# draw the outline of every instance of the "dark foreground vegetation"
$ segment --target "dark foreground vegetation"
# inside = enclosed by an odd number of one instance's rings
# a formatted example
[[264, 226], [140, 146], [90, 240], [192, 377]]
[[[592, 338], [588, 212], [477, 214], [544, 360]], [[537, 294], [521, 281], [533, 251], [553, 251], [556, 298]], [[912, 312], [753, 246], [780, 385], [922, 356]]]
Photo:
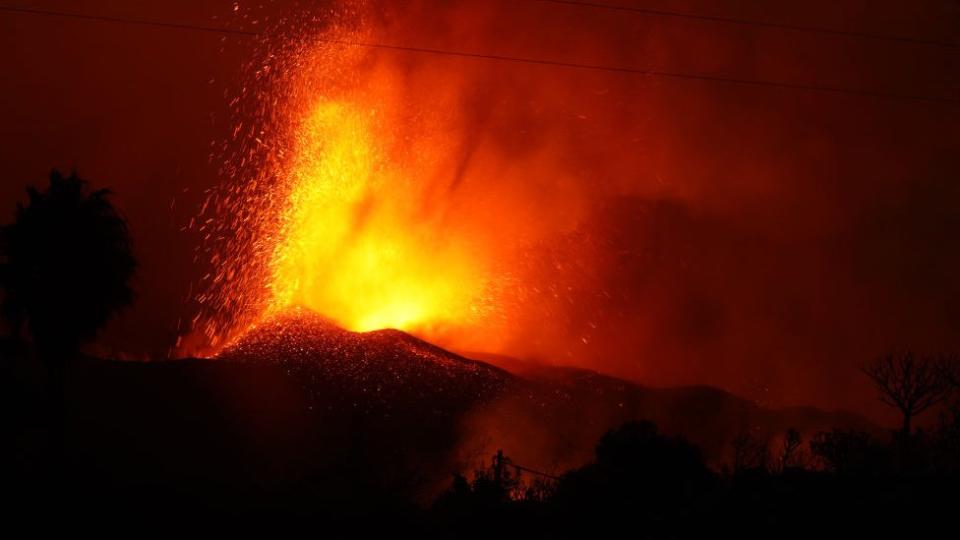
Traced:
[[[3, 424], [2, 484], [5, 520], [42, 525], [51, 520], [149, 530], [213, 525], [220, 531], [256, 525], [324, 531], [320, 536], [354, 536], [412, 531], [422, 537], [591, 537], [601, 533], [657, 538], [714, 534], [797, 536], [848, 527], [860, 534], [905, 530], [914, 535], [937, 526], [952, 527], [960, 477], [960, 407], [948, 381], [937, 387], [936, 421], [919, 429], [870, 432], [848, 427], [806, 433], [790, 430], [770, 439], [748, 431], [729, 437], [724, 459], [712, 459], [676, 431], [665, 432], [644, 419], [625, 423], [601, 436], [587, 465], [548, 475], [512, 461], [510, 451], [491, 457], [475, 472], [450, 476], [459, 469], [452, 457], [462, 438], [463, 415], [484, 404], [462, 398], [456, 388], [417, 386], [408, 377], [389, 390], [389, 401], [365, 396], [341, 373], [328, 382], [309, 372], [317, 384], [308, 393], [282, 364], [196, 360], [145, 363], [109, 361], [77, 356], [64, 369], [63, 399], [49, 399], [45, 365], [27, 343], [3, 342]], [[935, 362], [902, 355], [893, 357], [893, 377], [936, 366]], [[63, 403], [63, 420], [54, 420], [49, 403]]]
[[[668, 537], [718, 534], [744, 536], [795, 536], [801, 534], [837, 534], [847, 529], [861, 534], [876, 532], [884, 536], [901, 530], [916, 534], [954, 528], [959, 476], [956, 450], [940, 446], [956, 444], [952, 440], [916, 435], [909, 466], [904, 466], [903, 446], [884, 444], [863, 433], [840, 430], [820, 433], [806, 445], [780, 448], [780, 455], [763, 454], [764, 458], [740, 469], [708, 470], [695, 447], [680, 438], [661, 435], [650, 422], [634, 422], [608, 432], [597, 445], [595, 462], [548, 481], [500, 474], [495, 466], [476, 473], [471, 481], [458, 476], [449, 490], [434, 503], [430, 516], [449, 530], [490, 531], [497, 530], [549, 531], [560, 536], [573, 533], [587, 535], [598, 530], [618, 531], [637, 537]], [[956, 431], [956, 416], [947, 428]]]
[[[317, 417], [304, 406], [295, 390], [275, 369], [205, 361], [173, 362], [157, 366], [79, 359], [68, 370], [66, 435], [55, 436], [42, 412], [42, 386], [4, 386], [4, 429], [10, 436], [3, 451], [3, 491], [5, 520], [43, 525], [50, 521], [156, 529], [192, 527], [204, 523], [225, 531], [259, 524], [273, 528], [317, 528], [321, 537], [410, 532], [429, 537], [592, 537], [599, 533], [656, 538], [716, 534], [795, 536], [849, 528], [861, 534], [902, 530], [915, 534], [954, 524], [960, 474], [960, 408], [947, 404], [938, 422], [926, 431], [914, 430], [907, 440], [846, 429], [828, 430], [806, 438], [793, 431], [769, 443], [740, 435], [730, 447], [730, 460], [719, 467], [707, 465], [699, 449], [680, 436], [663, 434], [653, 422], [626, 422], [597, 441], [593, 459], [582, 467], [549, 476], [514, 463], [508, 454], [492, 455], [487, 465], [471, 473], [453, 475], [448, 455], [457, 443], [456, 425], [432, 414], [430, 403], [409, 403], [384, 418], [382, 410]], [[424, 479], [436, 475], [447, 478], [424, 492]]]
[[[128, 284], [135, 265], [125, 224], [101, 192], [88, 192], [82, 180], [53, 173], [48, 191], [33, 191], [14, 224], [3, 229], [0, 271], [7, 336], [0, 343], [3, 442], [0, 463], [2, 517], [8, 525], [29, 525], [32, 531], [95, 524], [139, 535], [165, 529], [194, 534], [198, 524], [216, 525], [220, 532], [255, 524], [321, 537], [365, 536], [374, 532], [425, 537], [630, 537], [867, 535], [916, 537], [933, 530], [948, 537], [956, 530], [960, 473], [960, 404], [956, 358], [895, 353], [864, 366], [882, 401], [900, 412], [903, 424], [891, 434], [845, 426], [811, 432], [787, 429], [775, 437], [745, 428], [729, 436], [725, 454], [711, 448], [709, 457], [684, 436], [713, 413], [703, 406], [666, 431], [644, 418], [651, 402], [638, 401], [619, 425], [601, 436], [587, 465], [555, 475], [531, 469], [499, 451], [485, 468], [449, 479], [465, 415], [512, 392], [542, 405], [547, 395], [569, 392], [571, 387], [538, 386], [490, 366], [467, 360], [393, 332], [360, 337], [335, 333], [311, 334], [309, 350], [323, 350], [325, 341], [335, 339], [332, 349], [347, 349], [355, 361], [316, 362], [311, 355], [262, 361], [290, 343], [256, 342], [234, 361], [109, 362], [80, 355], [80, 346], [133, 297]], [[569, 400], [548, 402], [542, 420], [562, 405], [568, 424], [579, 422]], [[917, 428], [917, 415], [936, 410], [936, 423]], [[414, 370], [396, 351], [415, 351], [421, 361]], [[391, 386], [376, 378], [388, 371]]]

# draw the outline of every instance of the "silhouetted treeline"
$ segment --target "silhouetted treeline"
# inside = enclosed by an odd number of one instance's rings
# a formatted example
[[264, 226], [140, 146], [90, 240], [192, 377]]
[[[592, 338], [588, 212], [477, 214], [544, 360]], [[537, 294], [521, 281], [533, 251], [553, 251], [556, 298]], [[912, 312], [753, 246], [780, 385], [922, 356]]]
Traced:
[[661, 434], [651, 422], [631, 422], [607, 433], [597, 444], [594, 461], [547, 484], [530, 496], [522, 489], [523, 477], [511, 476], [495, 483], [492, 468], [477, 471], [472, 481], [458, 475], [432, 508], [432, 515], [448, 532], [474, 537], [490, 537], [498, 530], [557, 535], [589, 535], [604, 531], [629, 531], [633, 537], [668, 537], [715, 534], [795, 536], [800, 531], [817, 532], [839, 526], [855, 527], [857, 531], [892, 531], [891, 527], [918, 531], [952, 524], [960, 486], [960, 453], [956, 443], [960, 425], [960, 407], [950, 405], [933, 432], [914, 432], [913, 459], [906, 469], [897, 437], [884, 442], [864, 432], [836, 429], [817, 433], [807, 442], [791, 429], [780, 444], [763, 447], [768, 459], [748, 467], [725, 467], [719, 471], [708, 469], [697, 448], [680, 437]]
[[[661, 434], [655, 425], [645, 421], [628, 423], [605, 434], [596, 446], [594, 462], [567, 473], [528, 496], [520, 476], [504, 478], [487, 470], [477, 471], [472, 482], [459, 475], [432, 508], [435, 517], [449, 532], [476, 537], [493, 536], [494, 529], [560, 536], [622, 532], [638, 537], [682, 537], [698, 535], [779, 536], [838, 533], [848, 527], [860, 534], [875, 532], [885, 536], [901, 530], [916, 536], [924, 531], [956, 531], [955, 512], [960, 499], [960, 393], [957, 386], [958, 364], [954, 357], [925, 357], [906, 352], [883, 356], [863, 369], [879, 390], [880, 399], [903, 414], [902, 426], [883, 439], [866, 432], [838, 428], [816, 433], [807, 440], [793, 428], [775, 442], [754, 440], [747, 432], [732, 439], [731, 461], [719, 470], [708, 469], [698, 449], [680, 437]], [[939, 404], [936, 422], [925, 430], [915, 428], [915, 416]]]
[[[129, 281], [135, 266], [125, 221], [100, 191], [90, 192], [82, 179], [53, 172], [47, 190], [29, 189], [29, 201], [0, 235], [0, 283], [9, 335], [0, 342], [3, 363], [2, 488], [4, 524], [95, 521], [135, 525], [134, 534], [165, 524], [217, 522], [219, 533], [256, 519], [276, 530], [290, 525], [317, 537], [362, 537], [374, 532], [425, 537], [513, 538], [626, 536], [635, 538], [792, 536], [888, 535], [901, 530], [916, 538], [928, 530], [954, 535], [960, 476], [960, 366], [956, 357], [892, 353], [863, 366], [881, 400], [901, 414], [900, 426], [886, 437], [844, 428], [805, 434], [791, 428], [774, 441], [758, 439], [748, 428], [731, 439], [729, 461], [719, 468], [708, 466], [700, 449], [678, 434], [664, 433], [651, 421], [631, 421], [607, 432], [597, 441], [592, 462], [557, 476], [531, 470], [499, 451], [490, 464], [470, 475], [458, 474], [432, 504], [424, 505], [423, 478], [448, 467], [459, 440], [459, 420], [475, 403], [459, 399], [469, 389], [419, 388], [408, 397], [374, 400], [345, 386], [343, 376], [309, 397], [287, 373], [271, 365], [190, 361], [137, 365], [83, 358], [78, 349], [133, 297]], [[936, 420], [918, 429], [917, 416], [935, 410]], [[24, 363], [44, 368], [40, 373], [19, 369]]]

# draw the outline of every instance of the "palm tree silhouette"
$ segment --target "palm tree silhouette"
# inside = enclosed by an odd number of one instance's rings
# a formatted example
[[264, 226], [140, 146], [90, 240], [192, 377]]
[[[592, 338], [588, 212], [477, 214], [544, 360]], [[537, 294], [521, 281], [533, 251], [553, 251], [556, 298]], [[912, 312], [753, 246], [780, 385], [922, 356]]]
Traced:
[[16, 339], [26, 333], [31, 339], [38, 356], [47, 364], [50, 376], [50, 395], [56, 418], [62, 411], [64, 364], [77, 353], [81, 344], [93, 338], [114, 312], [131, 302], [133, 295], [129, 282], [136, 265], [126, 222], [109, 201], [107, 190], [89, 191], [86, 182], [73, 173], [67, 177], [55, 170], [50, 173], [49, 187], [44, 191], [27, 187], [28, 205], [19, 204], [14, 222], [0, 229], [0, 285], [4, 290], [2, 309]]

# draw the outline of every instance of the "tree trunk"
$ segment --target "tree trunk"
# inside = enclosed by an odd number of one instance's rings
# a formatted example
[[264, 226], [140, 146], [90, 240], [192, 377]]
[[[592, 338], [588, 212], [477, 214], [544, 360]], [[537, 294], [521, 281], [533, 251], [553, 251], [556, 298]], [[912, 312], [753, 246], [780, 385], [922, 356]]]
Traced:
[[911, 423], [913, 414], [905, 411], [903, 422], [900, 445], [900, 469], [905, 472], [912, 469], [912, 432]]
[[47, 368], [47, 390], [46, 394], [47, 418], [49, 428], [50, 456], [52, 467], [59, 467], [65, 456], [65, 450], [67, 426], [66, 395], [66, 368], [76, 355], [76, 348], [58, 343], [38, 347], [38, 353]]
[[51, 459], [58, 460], [62, 457], [65, 438], [65, 398], [64, 394], [65, 388], [65, 363], [63, 358], [44, 358], [47, 366], [47, 414], [50, 433]]

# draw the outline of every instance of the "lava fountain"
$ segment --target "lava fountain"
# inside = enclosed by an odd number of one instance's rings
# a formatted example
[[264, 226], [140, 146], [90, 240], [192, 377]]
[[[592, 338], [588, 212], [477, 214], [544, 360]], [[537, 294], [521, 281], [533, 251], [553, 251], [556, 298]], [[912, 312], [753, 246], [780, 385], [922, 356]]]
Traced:
[[356, 95], [351, 101], [318, 96], [296, 125], [289, 163], [279, 173], [290, 188], [279, 226], [279, 236], [269, 264], [269, 312], [300, 305], [322, 313], [350, 330], [361, 331], [388, 328], [427, 332], [438, 326], [462, 323], [478, 316], [483, 308], [490, 270], [467, 238], [452, 234], [442, 206], [423, 207], [429, 186], [417, 180], [434, 156], [397, 151], [388, 103], [378, 88], [379, 107]]
[[419, 54], [368, 45], [422, 39], [422, 13], [445, 17], [429, 39], [463, 39], [465, 32], [494, 25], [500, 18], [481, 3], [439, 12], [402, 5], [396, 13], [348, 2], [332, 12], [300, 13], [277, 23], [248, 67], [241, 91], [231, 100], [236, 120], [233, 136], [214, 150], [212, 157], [222, 163], [223, 185], [211, 191], [195, 226], [204, 239], [197, 259], [211, 268], [194, 296], [200, 305], [190, 339], [180, 347], [180, 353], [214, 354], [253, 326], [294, 306], [315, 311], [352, 332], [395, 327], [454, 350], [503, 352], [519, 340], [557, 341], [544, 328], [565, 332], [561, 315], [572, 310], [576, 282], [556, 278], [592, 266], [586, 261], [544, 259], [543, 247], [576, 230], [606, 190], [583, 177], [585, 147], [606, 149], [609, 139], [586, 134], [582, 117], [570, 104], [582, 99], [582, 73], [531, 72], [528, 67], [438, 55]]
[[482, 339], [487, 345], [496, 341], [496, 329], [505, 321], [498, 295], [511, 280], [502, 217], [492, 212], [497, 194], [467, 188], [473, 181], [466, 172], [462, 140], [467, 126], [458, 107], [464, 81], [433, 71], [421, 75], [423, 93], [411, 95], [409, 68], [376, 50], [354, 45], [375, 39], [370, 23], [348, 10], [284, 24], [296, 30], [269, 41], [248, 70], [249, 82], [232, 102], [237, 119], [233, 139], [222, 145], [224, 185], [210, 192], [196, 226], [206, 240], [197, 255], [212, 266], [197, 297], [202, 309], [193, 322], [204, 337], [180, 348], [211, 355], [258, 323], [293, 307], [314, 310], [350, 331], [398, 328], [441, 343], [484, 328]]

